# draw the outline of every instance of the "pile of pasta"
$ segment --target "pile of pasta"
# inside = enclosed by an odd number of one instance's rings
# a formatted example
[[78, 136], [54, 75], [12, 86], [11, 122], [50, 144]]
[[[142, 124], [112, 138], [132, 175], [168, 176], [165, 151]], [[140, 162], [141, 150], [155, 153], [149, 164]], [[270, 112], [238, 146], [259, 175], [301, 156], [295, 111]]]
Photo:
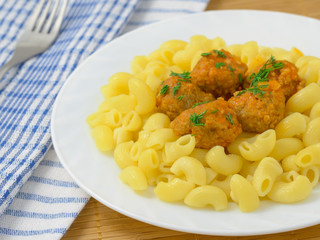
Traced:
[[[320, 58], [305, 56], [296, 48], [289, 50], [259, 46], [255, 41], [227, 46], [224, 40], [220, 38], [209, 39], [201, 35], [191, 36], [190, 42], [179, 40], [165, 41], [160, 47], [146, 56], [136, 56], [131, 63], [131, 73], [119, 72], [110, 77], [107, 85], [101, 87], [101, 91], [105, 99], [94, 113], [87, 117], [87, 122], [91, 127], [91, 134], [99, 150], [105, 152], [113, 150], [114, 158], [121, 170], [120, 179], [136, 191], [142, 191], [154, 186], [154, 193], [160, 199], [167, 202], [183, 202], [188, 206], [198, 208], [211, 206], [216, 210], [225, 210], [232, 201], [238, 204], [240, 210], [244, 212], [254, 211], [258, 208], [261, 200], [266, 199], [281, 203], [293, 203], [307, 199], [319, 181], [320, 166]], [[195, 139], [193, 135], [176, 136], [170, 126], [170, 119], [165, 114], [157, 112], [155, 104], [156, 92], [162, 82], [173, 72], [180, 73], [191, 70], [200, 58], [202, 53], [221, 48], [225, 49], [240, 58], [249, 68], [255, 65], [258, 59], [266, 61], [272, 55], [278, 60], [288, 60], [298, 67], [300, 77], [306, 80], [306, 87], [294, 94], [286, 103], [286, 116], [274, 129], [270, 129], [260, 134], [243, 133], [227, 148], [216, 146], [208, 150], [195, 148]]]

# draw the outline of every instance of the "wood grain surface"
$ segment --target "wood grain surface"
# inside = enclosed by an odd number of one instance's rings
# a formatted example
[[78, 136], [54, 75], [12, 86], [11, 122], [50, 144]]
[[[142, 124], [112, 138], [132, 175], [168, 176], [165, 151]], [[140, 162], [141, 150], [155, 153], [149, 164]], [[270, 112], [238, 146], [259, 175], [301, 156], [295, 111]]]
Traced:
[[[209, 236], [194, 234], [189, 234], [161, 228], [144, 223], [138, 221], [125, 216], [108, 208], [92, 198], [91, 199], [76, 219], [62, 239], [63, 240], [90, 240], [113, 239], [119, 240], [134, 239], [152, 239], [175, 240], [265, 240], [320, 240], [320, 225], [293, 231], [277, 234], [242, 237], [231, 237]], [[320, 0], [231, 0], [211, 0], [206, 10], [242, 9], [269, 10], [278, 11], [297, 14], [320, 19]]]

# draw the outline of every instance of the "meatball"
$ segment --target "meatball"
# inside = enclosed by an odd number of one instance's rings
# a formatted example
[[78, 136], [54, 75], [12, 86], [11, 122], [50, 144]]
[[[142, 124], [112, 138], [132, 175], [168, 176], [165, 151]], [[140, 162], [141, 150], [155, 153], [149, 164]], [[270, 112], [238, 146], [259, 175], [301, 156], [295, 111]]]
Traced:
[[201, 91], [199, 87], [193, 84], [188, 80], [182, 79], [177, 76], [172, 76], [163, 82], [163, 84], [161, 85], [156, 97], [156, 104], [158, 111], [167, 114], [171, 120], [175, 119], [180, 113], [186, 109], [191, 108], [195, 104], [201, 102], [206, 102], [216, 100], [211, 94]]
[[[275, 61], [275, 63], [282, 63], [284, 67], [270, 71], [267, 77], [269, 81], [275, 80], [279, 82], [286, 99], [288, 99], [295, 93], [301, 89], [305, 86], [305, 81], [299, 77], [297, 68], [294, 64], [290, 62], [285, 60], [280, 60], [282, 61]], [[259, 70], [264, 67], [262, 65], [247, 74], [249, 76], [244, 82], [244, 86], [245, 88], [249, 87], [252, 80], [252, 78], [250, 78], [251, 74], [254, 73], [258, 74]]]
[[233, 97], [228, 100], [229, 103], [232, 104], [236, 112], [238, 119], [242, 126], [242, 129], [247, 132], [254, 132], [259, 133], [263, 132], [268, 129], [272, 129], [284, 118], [285, 108], [285, 97], [282, 91], [280, 84], [276, 81], [268, 81], [270, 82], [259, 83], [256, 87], [241, 91], [235, 93]]
[[183, 111], [175, 120], [171, 122], [171, 126], [177, 135], [194, 134], [196, 141], [196, 147], [201, 148], [209, 149], [217, 145], [225, 147], [232, 143], [242, 131], [241, 126], [237, 119], [235, 111], [233, 109], [231, 104], [219, 97], [217, 100], [208, 103], [202, 104], [190, 109]]
[[205, 54], [198, 62], [195, 66], [191, 73], [192, 82], [198, 85], [203, 91], [212, 93], [216, 97], [222, 97], [227, 98], [231, 97], [234, 92], [239, 89], [242, 79], [244, 79], [247, 68], [246, 64], [242, 63], [239, 58], [224, 50], [214, 50], [209, 53]]

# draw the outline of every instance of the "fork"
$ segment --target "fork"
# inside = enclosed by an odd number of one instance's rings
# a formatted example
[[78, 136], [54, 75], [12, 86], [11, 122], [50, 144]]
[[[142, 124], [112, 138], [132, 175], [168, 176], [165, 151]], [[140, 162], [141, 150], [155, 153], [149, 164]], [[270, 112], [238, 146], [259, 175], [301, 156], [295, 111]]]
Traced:
[[[5, 74], [11, 67], [28, 59], [38, 54], [43, 52], [49, 48], [54, 41], [58, 35], [59, 31], [67, 6], [68, 0], [56, 0], [53, 4], [53, 0], [41, 0], [30, 17], [26, 23], [24, 31], [21, 36], [18, 40], [16, 45], [15, 50], [11, 58], [0, 70], [0, 81]], [[0, 83], [0, 91], [6, 84], [3, 80]], [[59, 7], [61, 9], [58, 11]]]

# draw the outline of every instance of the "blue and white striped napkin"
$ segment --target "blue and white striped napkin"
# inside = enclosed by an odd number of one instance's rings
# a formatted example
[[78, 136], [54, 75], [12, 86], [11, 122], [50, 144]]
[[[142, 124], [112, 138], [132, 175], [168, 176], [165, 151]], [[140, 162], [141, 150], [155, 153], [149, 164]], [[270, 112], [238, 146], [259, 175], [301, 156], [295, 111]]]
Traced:
[[[101, 46], [109, 42], [120, 34], [159, 20], [204, 10], [209, 0], [69, 0], [68, 10], [62, 26], [61, 32], [55, 43], [44, 53], [12, 68], [0, 82], [8, 82], [0, 91], [0, 239], [60, 239], [89, 199], [88, 195], [77, 186], [63, 168], [51, 146], [50, 129], [50, 117], [54, 101], [61, 87], [69, 75], [80, 63]], [[12, 56], [17, 39], [23, 30], [24, 24], [32, 12], [39, 0], [0, 0], [0, 67]]]

